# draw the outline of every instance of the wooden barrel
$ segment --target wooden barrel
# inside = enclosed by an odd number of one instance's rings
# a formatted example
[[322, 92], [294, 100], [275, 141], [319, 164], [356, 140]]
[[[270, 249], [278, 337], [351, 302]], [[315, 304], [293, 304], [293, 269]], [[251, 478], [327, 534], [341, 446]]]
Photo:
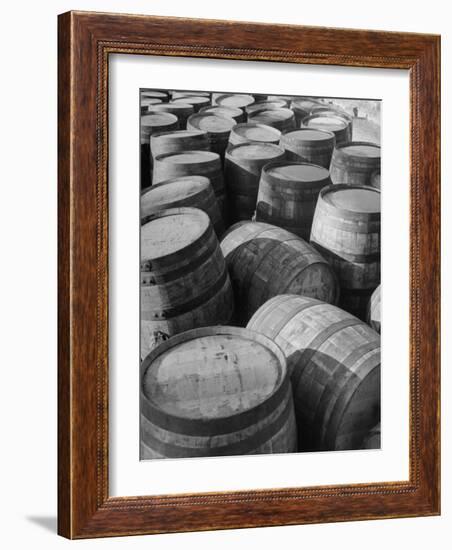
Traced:
[[186, 127], [187, 120], [190, 115], [194, 113], [194, 109], [192, 105], [185, 103], [170, 101], [172, 102], [149, 106], [148, 110], [151, 112], [167, 112], [176, 115], [178, 119], [179, 123], [178, 127], [182, 130], [187, 128]]
[[242, 109], [219, 106], [207, 106], [209, 107], [204, 107], [200, 109], [199, 113], [207, 113], [222, 117], [235, 119], [236, 123], [241, 123], [245, 121], [246, 117], [244, 112]]
[[209, 142], [210, 150], [220, 155], [220, 157], [223, 161], [229, 138], [230, 131], [236, 123], [234, 119], [227, 117], [222, 117], [209, 113], [200, 113], [189, 116], [187, 123], [187, 129], [192, 130], [201, 130], [206, 132]]
[[231, 327], [209, 327], [184, 332], [163, 343], [146, 358], [141, 367], [141, 459], [222, 456], [296, 452], [297, 446], [292, 392], [284, 357], [280, 349], [266, 337], [247, 329]]
[[337, 145], [333, 153], [331, 164], [331, 178], [333, 183], [346, 184], [370, 185], [372, 175], [375, 171], [380, 169], [381, 157], [381, 151], [380, 146], [369, 142], [351, 142]]
[[331, 132], [308, 128], [301, 128], [284, 133], [281, 137], [280, 145], [286, 152], [286, 158], [291, 161], [312, 163], [329, 169], [335, 144], [335, 135]]
[[279, 99], [280, 100], [271, 100], [273, 101], [268, 100], [252, 104], [246, 107], [245, 110], [248, 116], [256, 112], [264, 110], [270, 110], [274, 109], [287, 108], [287, 102], [283, 100]]
[[229, 222], [232, 223], [242, 220], [251, 220], [255, 210], [261, 172], [263, 166], [272, 161], [281, 160], [284, 158], [284, 151], [276, 145], [267, 143], [263, 143], [249, 142], [231, 146], [227, 149], [225, 160], [225, 180], [227, 189]]
[[293, 111], [287, 108], [278, 108], [280, 109], [260, 110], [248, 116], [248, 122], [249, 122], [267, 125], [277, 129], [282, 132], [284, 132], [295, 128], [295, 119]]
[[367, 309], [367, 321], [370, 326], [379, 333], [381, 332], [381, 311], [380, 313], [381, 305], [381, 285], [379, 285], [373, 292], [369, 301]]
[[184, 207], [193, 207], [198, 208], [207, 213], [213, 226], [218, 238], [220, 238], [224, 232], [224, 224], [213, 189], [208, 178], [201, 176], [186, 176], [168, 180], [153, 186], [142, 195], [140, 199], [141, 221], [142, 225], [148, 222], [151, 216], [160, 210]]
[[291, 378], [299, 437], [299, 451], [322, 451], [360, 449], [364, 435], [380, 420], [380, 336], [359, 319], [336, 307], [308, 297], [283, 294], [272, 298], [257, 311], [248, 324], [248, 328], [264, 334], [280, 346], [286, 357]]
[[233, 94], [228, 93], [219, 95], [215, 99], [215, 104], [226, 107], [243, 109], [250, 105], [254, 103], [254, 96], [247, 94]]
[[258, 103], [268, 100], [268, 95], [266, 94], [261, 94], [253, 93], [252, 95], [254, 99], [255, 102]]
[[361, 445], [361, 449], [381, 449], [381, 423], [379, 423], [371, 429], [365, 437]]
[[197, 150], [165, 154], [157, 156], [154, 161], [153, 184], [157, 184], [166, 180], [186, 176], [200, 175], [209, 178], [211, 184], [214, 190], [222, 216], [225, 221], [227, 212], [226, 205], [226, 195], [221, 160], [218, 154], [210, 151], [195, 151]]
[[172, 101], [173, 100], [180, 99], [180, 98], [192, 96], [201, 97], [206, 97], [210, 99], [211, 94], [209, 93], [211, 92], [201, 91], [196, 91], [172, 90], [170, 93]]
[[296, 122], [296, 127], [298, 128], [302, 127], [302, 122], [306, 117], [310, 115], [311, 111], [315, 106], [320, 106], [319, 102], [312, 99], [300, 97], [292, 100], [290, 104], [290, 107], [294, 113]]
[[380, 169], [377, 169], [377, 170], [373, 172], [370, 178], [370, 185], [378, 189], [381, 189], [381, 174]]
[[149, 113], [140, 117], [140, 134], [141, 138], [140, 159], [140, 172], [141, 188], [144, 189], [150, 186], [152, 181], [152, 158], [150, 152], [150, 137], [153, 133], [168, 130], [174, 129], [178, 127], [178, 119], [174, 114], [164, 113]]
[[229, 145], [236, 145], [240, 143], [257, 142], [269, 143], [277, 145], [279, 144], [281, 136], [281, 132], [275, 128], [263, 124], [249, 123], [245, 123], [239, 124], [232, 128], [229, 138]]
[[179, 208], [175, 209], [162, 210], [151, 216], [148, 222], [141, 227], [141, 352], [144, 358], [154, 344], [156, 335], [170, 336], [189, 329], [197, 327], [229, 323], [233, 313], [233, 295], [225, 261], [216, 236], [207, 214], [196, 208]]
[[256, 221], [266, 222], [283, 228], [308, 241], [309, 241], [314, 213], [319, 193], [322, 188], [331, 184], [329, 172], [326, 168], [312, 164], [281, 161], [268, 164], [262, 169], [256, 207]]
[[349, 141], [351, 138], [351, 123], [339, 116], [335, 115], [325, 115], [319, 112], [318, 114], [310, 115], [304, 118], [302, 122], [303, 126], [305, 127], [332, 132], [335, 136], [336, 147], [340, 144]]
[[316, 114], [320, 114], [323, 116], [338, 116], [343, 119], [347, 121], [348, 125], [348, 132], [346, 141], [352, 141], [353, 137], [353, 117], [345, 111], [341, 109], [330, 106], [320, 106], [312, 108], [311, 115]]
[[210, 99], [209, 97], [201, 96], [190, 95], [174, 99], [173, 100], [174, 103], [183, 103], [192, 105], [195, 113], [196, 113], [203, 107], [211, 105]]
[[377, 189], [366, 186], [354, 186], [336, 184], [326, 187], [320, 192], [315, 212], [311, 234], [311, 242], [332, 265], [339, 279], [341, 287], [341, 295], [340, 306], [364, 320], [370, 295], [380, 283], [380, 193]]
[[286, 292], [314, 297], [327, 302], [335, 303], [338, 297], [338, 285], [336, 277], [331, 267], [316, 250], [300, 238], [281, 228], [259, 222], [247, 222], [234, 225], [226, 234], [221, 242], [221, 247], [228, 266], [233, 287], [236, 304], [236, 319], [239, 324], [245, 325], [259, 307], [272, 297]]
[[194, 150], [203, 151], [209, 151], [210, 146], [207, 134], [206, 132], [198, 130], [177, 130], [175, 131], [154, 133], [150, 139], [150, 148], [152, 157], [154, 158], [160, 155]]

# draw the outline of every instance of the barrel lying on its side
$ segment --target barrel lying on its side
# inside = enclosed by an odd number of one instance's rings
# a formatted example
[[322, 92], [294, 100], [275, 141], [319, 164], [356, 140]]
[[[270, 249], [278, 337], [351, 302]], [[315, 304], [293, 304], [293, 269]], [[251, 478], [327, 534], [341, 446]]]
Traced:
[[338, 297], [338, 285], [336, 277], [331, 267], [319, 253], [302, 239], [283, 229], [265, 223], [255, 222], [239, 222], [227, 232], [221, 243], [221, 247], [227, 263], [234, 291], [236, 306], [236, 319], [239, 324], [245, 325], [259, 307], [272, 297], [285, 292], [309, 296], [328, 302], [335, 303]]
[[251, 454], [296, 452], [297, 446], [292, 393], [284, 356], [279, 348], [268, 338], [249, 330], [225, 326], [191, 330], [175, 336], [155, 349], [141, 365], [141, 459], [162, 458], [222, 456]]
[[262, 169], [256, 206], [256, 221], [266, 222], [283, 228], [309, 241], [314, 213], [319, 193], [322, 188], [330, 184], [329, 171], [323, 167], [306, 163], [281, 161], [268, 164]]
[[381, 285], [379, 285], [372, 294], [368, 304], [367, 315], [367, 321], [370, 326], [379, 333], [381, 332], [381, 310], [380, 312], [381, 304]]
[[369, 297], [380, 282], [380, 191], [372, 187], [352, 185], [336, 185], [327, 186], [320, 192], [315, 212], [310, 239], [311, 243], [332, 265], [339, 279], [341, 287], [340, 307], [364, 320]]
[[233, 299], [231, 286], [224, 258], [208, 215], [197, 208], [178, 208], [166, 210], [161, 210], [151, 216], [148, 222], [141, 227], [141, 354], [144, 358], [152, 347], [161, 339], [195, 327], [229, 323], [233, 312]]
[[250, 320], [247, 327], [267, 336], [280, 346], [286, 357], [292, 383], [296, 416], [299, 433], [299, 451], [321, 451], [359, 449], [366, 434], [380, 419], [380, 336], [359, 319], [336, 307], [311, 298], [284, 294], [274, 297], [263, 305]]

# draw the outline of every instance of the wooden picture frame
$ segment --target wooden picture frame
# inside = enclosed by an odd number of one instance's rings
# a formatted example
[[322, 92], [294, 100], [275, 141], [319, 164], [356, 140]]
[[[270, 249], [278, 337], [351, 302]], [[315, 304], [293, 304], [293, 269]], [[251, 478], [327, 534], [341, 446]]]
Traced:
[[[58, 175], [59, 242], [58, 247], [58, 282], [59, 304], [58, 331], [58, 456], [58, 533], [69, 538], [78, 538], [298, 524], [433, 515], [440, 514], [440, 332], [440, 37], [431, 35], [354, 30], [82, 12], [70, 12], [59, 16]], [[108, 205], [108, 73], [110, 53], [251, 60], [357, 67], [408, 69], [410, 76], [410, 161], [411, 167], [410, 202], [410, 449], [408, 481], [282, 489], [135, 497], [110, 497], [108, 489]]]

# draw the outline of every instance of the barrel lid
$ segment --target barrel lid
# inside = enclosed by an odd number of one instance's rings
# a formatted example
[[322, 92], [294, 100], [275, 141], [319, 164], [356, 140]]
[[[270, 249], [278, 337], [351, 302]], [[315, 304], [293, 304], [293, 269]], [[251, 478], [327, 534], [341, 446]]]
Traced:
[[347, 143], [340, 147], [341, 152], [347, 155], [357, 157], [376, 158], [380, 158], [381, 154], [380, 146], [376, 144], [364, 142], [350, 142], [352, 143]]
[[243, 159], [269, 159], [281, 156], [284, 152], [279, 146], [269, 143], [264, 142], [260, 143], [255, 143], [251, 142], [236, 145], [230, 148], [227, 154], [228, 156]]
[[201, 108], [200, 113], [209, 113], [214, 114], [225, 117], [233, 118], [238, 116], [243, 115], [243, 111], [239, 108], [229, 107], [216, 105], [214, 106], [208, 106]]
[[239, 124], [233, 128], [234, 133], [248, 139], [250, 141], [259, 141], [266, 142], [271, 140], [272, 141], [280, 138], [281, 132], [275, 128], [268, 126], [264, 124], [254, 123], [242, 123], [244, 124]]
[[210, 103], [210, 99], [209, 98], [205, 96], [200, 96], [190, 95], [188, 96], [178, 97], [172, 100], [173, 103], [185, 103], [193, 105], [196, 104], [206, 104]]
[[311, 110], [314, 106], [318, 106], [321, 104], [317, 102], [317, 101], [309, 99], [304, 98], [301, 98], [297, 99], [293, 99], [291, 103], [291, 107], [299, 108], [305, 110]]
[[250, 114], [257, 111], [264, 110], [283, 108], [287, 106], [287, 101], [281, 100], [268, 100], [252, 104], [246, 107], [246, 113]]
[[269, 109], [255, 112], [251, 115], [253, 120], [258, 120], [264, 123], [267, 122], [278, 121], [290, 119], [293, 115], [293, 110], [286, 108], [278, 108], [276, 109]]
[[208, 215], [204, 212], [195, 208], [173, 208], [175, 209], [162, 210], [151, 216], [148, 222], [141, 227], [141, 256], [142, 260], [153, 260], [167, 256], [185, 248], [194, 242], [207, 230], [210, 223]]
[[187, 103], [173, 101], [169, 102], [150, 106], [149, 109], [151, 111], [171, 111], [169, 112], [178, 111], [193, 110], [193, 106]]
[[155, 90], [147, 90], [145, 91], [141, 91], [141, 98], [158, 98], [163, 100], [168, 98], [168, 94], [164, 92]]
[[175, 140], [192, 137], [203, 136], [207, 134], [203, 131], [197, 130], [170, 130], [172, 131], [167, 131], [154, 134], [151, 139], [168, 140], [166, 139]]
[[177, 116], [173, 114], [165, 112], [160, 113], [152, 113], [141, 116], [140, 122], [141, 126], [152, 126], [150, 127], [165, 126], [177, 122]]
[[140, 103], [142, 106], [153, 105], [162, 103], [162, 99], [158, 98], [150, 97], [146, 97], [141, 99]]
[[290, 130], [283, 135], [298, 141], [321, 141], [330, 140], [334, 138], [334, 134], [331, 132], [314, 128], [306, 128], [308, 127], [294, 130]]
[[190, 117], [189, 121], [190, 125], [191, 125], [205, 131], [214, 133], [219, 132], [229, 132], [236, 123], [236, 122], [233, 118], [218, 116], [217, 114], [209, 113], [199, 113]]
[[326, 168], [312, 164], [306, 163], [294, 163], [282, 162], [280, 163], [274, 163], [269, 165], [264, 168], [265, 173], [278, 178], [289, 181], [306, 182], [321, 181], [327, 179], [330, 172]]
[[341, 116], [325, 115], [317, 114], [319, 115], [312, 115], [303, 120], [303, 124], [306, 126], [313, 126], [315, 127], [333, 131], [343, 129], [347, 127], [347, 123], [344, 118], [339, 117]]
[[148, 365], [143, 376], [143, 391], [145, 395], [155, 407], [172, 416], [196, 420], [218, 419], [237, 415], [260, 405], [270, 398], [281, 385], [284, 380], [286, 372], [285, 362], [281, 352], [270, 340], [253, 331], [232, 327], [210, 327], [208, 328], [191, 330], [173, 337], [154, 350], [154, 359], [150, 361], [152, 354], [147, 358]]
[[209, 151], [185, 151], [183, 152], [177, 152], [159, 155], [154, 159], [157, 161], [166, 161], [177, 164], [194, 164], [198, 163], [211, 162], [219, 158], [219, 154]]
[[178, 99], [184, 97], [194, 96], [199, 97], [205, 97], [210, 98], [210, 92], [200, 91], [175, 90], [172, 90], [170, 93], [172, 99]]
[[381, 208], [380, 193], [377, 189], [365, 186], [341, 185], [333, 185], [326, 188], [322, 194], [324, 200], [335, 207], [345, 210], [362, 213], [380, 213]]
[[240, 108], [245, 107], [255, 102], [254, 97], [248, 94], [223, 94], [216, 98], [216, 103], [222, 106]]
[[153, 207], [182, 199], [193, 195], [204, 189], [210, 185], [210, 181], [207, 177], [194, 175], [192, 176], [185, 176], [166, 180], [156, 185], [154, 185], [143, 194], [140, 198], [142, 209], [145, 209], [147, 204]]

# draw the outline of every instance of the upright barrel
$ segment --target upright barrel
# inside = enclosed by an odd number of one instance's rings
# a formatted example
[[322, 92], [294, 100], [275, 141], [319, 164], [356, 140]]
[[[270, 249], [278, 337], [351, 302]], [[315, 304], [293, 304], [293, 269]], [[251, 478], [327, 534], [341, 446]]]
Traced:
[[243, 109], [250, 105], [254, 103], [254, 97], [249, 94], [231, 94], [226, 93], [220, 95], [215, 98], [215, 104], [220, 106]]
[[141, 116], [140, 121], [140, 134], [141, 138], [140, 157], [140, 172], [141, 188], [144, 189], [150, 186], [152, 181], [152, 159], [150, 151], [150, 138], [153, 133], [168, 130], [172, 130], [178, 127], [178, 119], [174, 114], [164, 113], [149, 113]]
[[225, 178], [227, 190], [229, 221], [231, 223], [242, 220], [250, 220], [255, 212], [260, 178], [262, 167], [272, 161], [284, 159], [284, 151], [275, 144], [250, 142], [231, 146], [226, 153], [225, 164]]
[[156, 105], [149, 106], [149, 112], [167, 112], [176, 115], [178, 119], [178, 126], [180, 130], [186, 129], [187, 120], [190, 115], [194, 113], [194, 109], [192, 105], [184, 102], [178, 102], [172, 101], [168, 103], [164, 103]]
[[309, 98], [299, 97], [301, 98], [296, 98], [291, 101], [290, 106], [294, 113], [296, 121], [296, 127], [298, 128], [302, 127], [302, 122], [306, 117], [310, 115], [311, 111], [315, 106], [320, 106], [319, 102]]
[[178, 98], [173, 98], [173, 103], [183, 103], [187, 104], [192, 105], [195, 113], [196, 113], [203, 107], [209, 106], [211, 103], [209, 97], [192, 95], [187, 95], [189, 96], [185, 96]]
[[220, 155], [220, 157], [223, 161], [231, 129], [235, 126], [236, 122], [233, 118], [225, 117], [221, 117], [214, 114], [203, 112], [189, 116], [187, 123], [187, 129], [192, 130], [201, 130], [206, 132], [209, 142], [210, 150]]
[[213, 115], [219, 116], [225, 118], [230, 118], [234, 119], [238, 123], [243, 123], [246, 118], [244, 111], [242, 109], [229, 107], [219, 106], [207, 106], [209, 107], [204, 107], [200, 109], [199, 113], [207, 113]]
[[367, 321], [370, 326], [379, 333], [381, 332], [381, 285], [379, 285], [374, 291], [371, 296], [368, 304], [367, 311]]
[[257, 311], [248, 324], [248, 328], [264, 334], [280, 346], [286, 357], [292, 383], [297, 424], [299, 431], [299, 451], [323, 451], [359, 449], [366, 434], [380, 419], [380, 338], [378, 334], [357, 318], [334, 306], [308, 297], [283, 294], [269, 300]]
[[283, 229], [262, 222], [240, 222], [228, 230], [221, 242], [221, 247], [227, 263], [233, 287], [236, 304], [236, 319], [239, 324], [245, 325], [258, 308], [272, 297], [287, 292], [318, 298], [326, 302], [335, 303], [338, 297], [338, 283], [333, 270], [317, 251], [302, 239]]
[[175, 130], [167, 132], [159, 132], [152, 135], [150, 139], [150, 144], [151, 154], [153, 158], [165, 154], [188, 151], [194, 150], [203, 151], [209, 151], [210, 146], [207, 134], [206, 132], [198, 130]]
[[194, 91], [176, 90], [172, 90], [170, 93], [172, 101], [173, 100], [180, 99], [180, 98], [192, 96], [201, 97], [206, 97], [210, 99], [211, 94], [209, 93], [211, 92], [203, 91]]
[[163, 343], [146, 358], [141, 367], [141, 459], [222, 456], [296, 452], [297, 446], [292, 391], [284, 357], [280, 349], [268, 338], [249, 330], [226, 326], [203, 328], [184, 332]]
[[157, 211], [173, 208], [188, 207], [198, 208], [207, 213], [213, 226], [218, 238], [220, 238], [224, 232], [224, 224], [213, 189], [208, 178], [201, 176], [186, 176], [168, 180], [153, 186], [142, 195], [140, 199], [141, 221], [142, 225], [148, 222]]
[[140, 95], [141, 99], [150, 98], [158, 99], [162, 102], [168, 102], [169, 98], [169, 96], [167, 92], [162, 90], [156, 90], [142, 89]]
[[229, 323], [233, 313], [233, 299], [231, 285], [223, 255], [208, 215], [197, 208], [177, 208], [165, 210], [161, 210], [151, 216], [145, 225], [141, 226], [141, 353], [144, 358], [157, 340], [156, 336], [167, 337], [197, 327]]
[[311, 115], [319, 114], [323, 116], [337, 116], [344, 119], [348, 124], [348, 128], [347, 141], [352, 141], [353, 137], [354, 118], [348, 113], [340, 108], [336, 108], [332, 106], [320, 106], [312, 108]]
[[351, 123], [344, 118], [337, 115], [330, 115], [319, 113], [317, 114], [310, 115], [303, 119], [302, 124], [305, 127], [332, 132], [335, 136], [335, 141], [336, 145], [350, 141], [351, 137]]
[[189, 176], [198, 175], [208, 177], [213, 188], [224, 220], [226, 221], [226, 195], [221, 160], [218, 154], [210, 151], [194, 151], [170, 153], [156, 156], [154, 164], [153, 185], [169, 179], [185, 176]]
[[240, 143], [256, 142], [269, 143], [277, 145], [279, 144], [281, 137], [281, 132], [277, 129], [263, 124], [251, 123], [241, 123], [243, 124], [238, 124], [232, 128], [229, 138], [229, 145], [236, 145]]
[[256, 207], [256, 221], [266, 222], [283, 228], [308, 241], [309, 241], [314, 213], [319, 193], [322, 188], [331, 184], [329, 172], [326, 168], [312, 164], [281, 161], [269, 163], [262, 169]]
[[293, 111], [287, 108], [280, 108], [276, 109], [270, 109], [258, 111], [253, 113], [248, 116], [248, 122], [262, 124], [275, 128], [282, 132], [284, 132], [295, 128], [295, 117]]
[[162, 103], [162, 100], [157, 98], [149, 98], [145, 97], [147, 98], [142, 98], [140, 101], [140, 108], [141, 114], [145, 114], [148, 113], [148, 106]]
[[367, 305], [371, 294], [380, 283], [380, 193], [377, 189], [366, 186], [354, 186], [336, 184], [326, 187], [320, 192], [315, 212], [311, 234], [311, 243], [332, 265], [339, 279], [341, 286], [341, 295], [340, 306], [360, 318], [365, 319]]
[[350, 143], [339, 144], [334, 150], [331, 163], [331, 178], [334, 183], [364, 185], [371, 185], [373, 173], [380, 169], [381, 155], [381, 151], [380, 146], [369, 142], [348, 142]]
[[286, 152], [286, 158], [291, 161], [312, 163], [329, 169], [335, 144], [335, 136], [332, 132], [308, 128], [302, 128], [289, 131], [281, 135], [280, 145]]

